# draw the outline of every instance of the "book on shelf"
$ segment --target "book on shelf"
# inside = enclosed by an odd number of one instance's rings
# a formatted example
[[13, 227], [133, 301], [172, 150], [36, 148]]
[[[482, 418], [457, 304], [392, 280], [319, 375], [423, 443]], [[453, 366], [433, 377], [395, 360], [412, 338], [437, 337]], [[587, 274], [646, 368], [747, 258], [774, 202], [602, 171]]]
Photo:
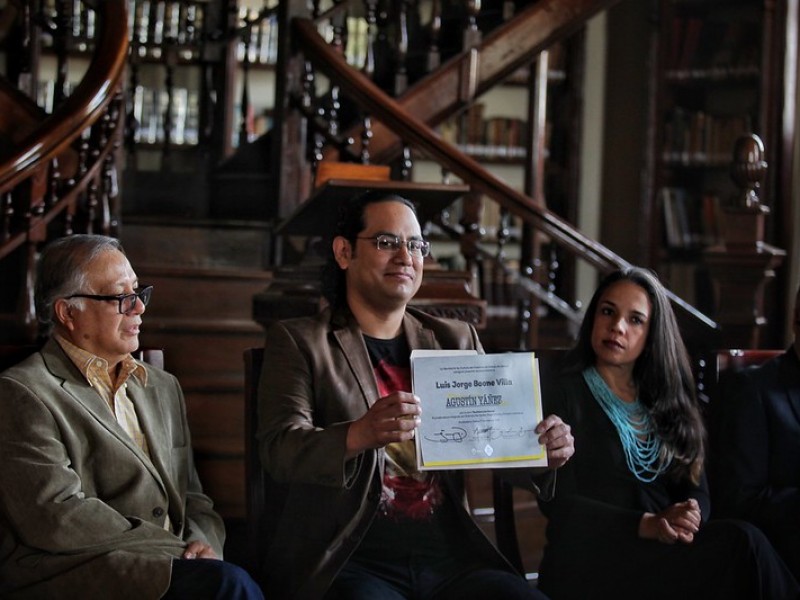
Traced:
[[721, 20], [694, 16], [675, 16], [672, 22], [671, 40], [667, 58], [667, 69], [670, 76], [677, 79], [698, 78], [724, 78], [732, 76], [754, 75], [758, 73], [760, 33], [756, 24], [742, 19]]
[[665, 242], [668, 248], [673, 249], [688, 250], [706, 247], [718, 244], [721, 240], [720, 219], [720, 202], [719, 197], [715, 192], [707, 191], [697, 194], [693, 194], [686, 189], [677, 187], [663, 187], [659, 193], [659, 202], [661, 206], [663, 217]]
[[199, 125], [199, 95], [197, 91], [179, 87], [173, 88], [171, 106], [168, 92], [164, 89], [153, 89], [140, 85], [134, 90], [132, 112], [137, 125], [134, 134], [134, 142], [153, 144], [165, 142], [165, 119], [170, 118], [170, 143], [176, 145], [190, 145], [198, 143]]

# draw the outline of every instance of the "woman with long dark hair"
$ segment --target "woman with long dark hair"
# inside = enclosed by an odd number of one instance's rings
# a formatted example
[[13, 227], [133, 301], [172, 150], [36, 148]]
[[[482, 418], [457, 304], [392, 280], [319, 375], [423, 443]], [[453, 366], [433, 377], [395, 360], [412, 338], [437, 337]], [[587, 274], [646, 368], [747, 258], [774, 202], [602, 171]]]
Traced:
[[575, 457], [559, 472], [555, 499], [539, 504], [548, 518], [548, 541], [541, 567], [540, 588], [553, 599], [630, 598], [797, 598], [800, 587], [759, 529], [740, 521], [708, 521], [710, 509], [703, 465], [705, 434], [688, 357], [668, 298], [657, 277], [645, 269], [633, 268], [613, 272], [603, 280], [593, 296], [580, 330], [578, 343], [568, 357], [561, 377], [544, 381], [543, 397], [548, 411], [556, 412], [571, 424], [575, 443]]

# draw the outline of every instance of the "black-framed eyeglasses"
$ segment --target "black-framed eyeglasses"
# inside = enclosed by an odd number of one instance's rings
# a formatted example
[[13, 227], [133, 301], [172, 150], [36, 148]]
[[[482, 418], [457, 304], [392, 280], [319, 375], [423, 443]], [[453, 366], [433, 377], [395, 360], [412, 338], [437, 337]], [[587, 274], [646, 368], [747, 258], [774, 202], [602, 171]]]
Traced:
[[378, 250], [390, 252], [396, 252], [400, 250], [401, 245], [405, 245], [409, 253], [413, 256], [425, 257], [429, 255], [431, 246], [429, 241], [421, 239], [415, 239], [401, 240], [398, 236], [387, 234], [381, 234], [371, 237], [358, 237], [355, 239], [369, 240], [374, 242]]
[[82, 298], [101, 301], [118, 301], [118, 306], [119, 314], [126, 314], [135, 309], [137, 298], [146, 307], [151, 297], [153, 289], [152, 285], [140, 287], [136, 292], [130, 294], [110, 295], [80, 294], [74, 294], [66, 297], [65, 299]]

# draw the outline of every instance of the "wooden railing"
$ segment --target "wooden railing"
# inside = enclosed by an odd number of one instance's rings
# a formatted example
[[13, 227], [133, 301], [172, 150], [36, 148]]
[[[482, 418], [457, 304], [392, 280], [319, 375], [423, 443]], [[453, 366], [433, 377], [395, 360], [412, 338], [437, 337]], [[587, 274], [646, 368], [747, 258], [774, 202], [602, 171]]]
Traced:
[[[14, 263], [16, 268], [5, 270], [16, 274], [17, 282], [4, 281], [4, 286], [17, 288], [16, 314], [1, 316], [12, 325], [4, 329], [10, 341], [32, 340], [36, 334], [33, 304], [33, 271], [38, 246], [49, 238], [76, 232], [115, 233], [119, 212], [114, 151], [119, 145], [124, 109], [120, 86], [126, 63], [128, 42], [125, 0], [107, 0], [97, 4], [97, 36], [91, 61], [83, 79], [69, 96], [48, 115], [39, 110], [40, 122], [7, 153], [0, 164], [0, 260]], [[11, 92], [6, 84], [4, 100], [22, 106], [26, 101]], [[34, 118], [37, 112], [29, 107], [19, 109]], [[30, 23], [33, 15], [27, 14], [23, 22]], [[32, 10], [27, 2], [22, 10]], [[65, 81], [59, 76], [59, 86]]]
[[[516, 18], [487, 39], [485, 46], [495, 54], [482, 55], [483, 46], [478, 46], [437, 71], [429, 80], [421, 81], [413, 91], [397, 99], [384, 92], [363, 71], [347, 63], [340, 48], [327, 42], [319, 33], [319, 26], [314, 20], [297, 18], [292, 23], [295, 47], [303, 49], [304, 59], [329, 79], [333, 88], [356, 103], [360, 110], [391, 133], [379, 150], [375, 127], [369, 137], [370, 156], [386, 160], [404, 146], [409, 146], [434, 160], [445, 170], [453, 174], [510, 213], [520, 218], [524, 224], [543, 234], [573, 257], [584, 261], [602, 273], [631, 265], [626, 260], [584, 234], [549, 210], [495, 176], [478, 162], [439, 137], [431, 126], [457, 107], [454, 102], [471, 100], [479, 87], [489, 86], [528, 61], [558, 34], [559, 27], [575, 26], [576, 15], [589, 15], [613, 2], [591, 2], [557, 3], [562, 7], [568, 3], [576, 12], [565, 16], [565, 21], [525, 40], [519, 32], [530, 31], [530, 20], [538, 17], [541, 11], [552, 10], [552, 1], [534, 3], [517, 22]], [[679, 297], [669, 293], [688, 338], [712, 344], [719, 329], [716, 323]], [[560, 303], [527, 275], [521, 274], [519, 284], [528, 292], [554, 305]], [[510, 56], [502, 57], [494, 45], [500, 35], [516, 35], [514, 43], [507, 46], [517, 48]], [[432, 100], [421, 100], [433, 96], [449, 98], [450, 105], [438, 107]], [[456, 89], [448, 94], [446, 86]], [[352, 134], [351, 139], [355, 141], [360, 137]]]

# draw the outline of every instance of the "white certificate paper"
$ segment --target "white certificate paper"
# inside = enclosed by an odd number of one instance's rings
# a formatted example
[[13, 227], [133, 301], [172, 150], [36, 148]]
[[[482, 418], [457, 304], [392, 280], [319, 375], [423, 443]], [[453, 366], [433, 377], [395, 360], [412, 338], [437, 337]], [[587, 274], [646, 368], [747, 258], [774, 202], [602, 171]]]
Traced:
[[416, 350], [411, 353], [412, 390], [421, 400], [421, 422], [416, 432], [417, 466], [421, 470], [547, 466], [546, 448], [539, 444], [535, 428], [542, 419], [542, 408], [537, 359], [533, 353], [478, 354], [473, 351]]

